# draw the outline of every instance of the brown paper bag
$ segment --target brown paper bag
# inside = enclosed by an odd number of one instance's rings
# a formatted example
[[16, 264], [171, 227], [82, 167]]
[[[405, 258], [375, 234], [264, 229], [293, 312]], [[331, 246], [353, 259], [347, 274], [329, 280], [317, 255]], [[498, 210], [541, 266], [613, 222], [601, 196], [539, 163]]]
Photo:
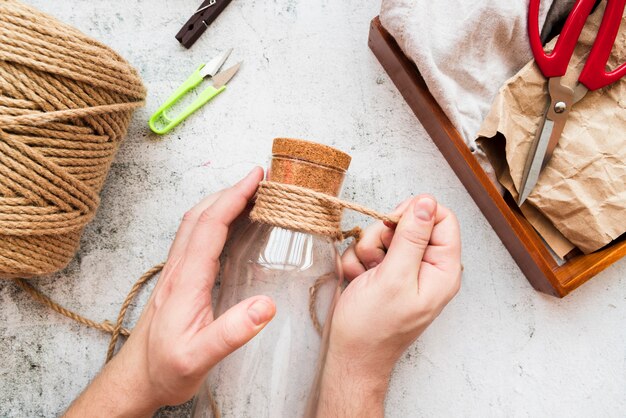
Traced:
[[[529, 216], [529, 220], [555, 250], [560, 246], [559, 254], [566, 250], [568, 240], [586, 253], [597, 250], [626, 232], [626, 78], [600, 90], [588, 92], [582, 100], [573, 106], [567, 123], [551, 160], [542, 172], [537, 184], [522, 207], [523, 213], [534, 213], [526, 205], [531, 205], [540, 213]], [[548, 101], [547, 81], [532, 60], [502, 87], [478, 134], [478, 143], [486, 152], [494, 166], [505, 164], [499, 175], [500, 182], [516, 197], [521, 181], [525, 160]], [[574, 86], [597, 33], [606, 3], [602, 2], [588, 19], [562, 84]], [[615, 68], [626, 60], [626, 13], [607, 67]], [[548, 50], [553, 49], [556, 39], [548, 44]], [[505, 141], [504, 146], [495, 146], [500, 141]]]

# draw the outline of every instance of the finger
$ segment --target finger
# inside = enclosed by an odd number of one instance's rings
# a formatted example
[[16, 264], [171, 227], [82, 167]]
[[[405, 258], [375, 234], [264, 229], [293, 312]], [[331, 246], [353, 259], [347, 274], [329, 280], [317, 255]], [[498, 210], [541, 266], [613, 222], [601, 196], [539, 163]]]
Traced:
[[367, 227], [363, 232], [359, 240], [354, 247], [354, 252], [360, 263], [367, 269], [371, 269], [379, 265], [383, 260], [386, 254], [387, 247], [385, 247], [382, 241], [382, 236], [385, 231], [389, 231], [389, 228], [380, 221], [378, 221]]
[[429, 246], [424, 256], [424, 260], [441, 268], [448, 267], [455, 267], [461, 264], [461, 248], [460, 229], [458, 221], [453, 212], [438, 204], [437, 212]]
[[276, 311], [275, 304], [268, 296], [256, 296], [245, 300], [232, 307], [210, 324], [201, 330], [193, 342], [193, 350], [200, 366], [207, 372], [217, 363], [246, 343], [261, 331], [274, 316]]
[[[185, 251], [182, 277], [198, 280], [197, 284], [205, 285], [212, 289], [214, 277], [217, 273], [219, 268], [219, 258], [225, 243], [231, 223], [242, 213], [248, 202], [253, 196], [263, 176], [263, 170], [257, 167], [250, 172], [245, 178], [230, 188], [224, 190], [215, 202], [201, 213], [192, 231]], [[206, 283], [201, 282], [202, 278], [210, 280]]]
[[356, 255], [354, 248], [354, 244], [352, 244], [344, 253], [341, 258], [342, 265], [344, 276], [349, 282], [367, 270], [361, 263], [359, 259]]
[[188, 240], [200, 214], [214, 203], [219, 197], [223, 191], [222, 190], [204, 198], [196, 205], [185, 213], [177, 231], [175, 238], [168, 254], [168, 259], [178, 258], [184, 251], [187, 245]]
[[207, 258], [217, 260], [223, 248], [230, 224], [246, 209], [248, 203], [254, 195], [263, 176], [263, 170], [257, 166], [246, 177], [230, 188], [224, 190], [216, 201], [208, 208], [201, 213], [191, 234], [186, 252], [190, 255], [198, 257], [202, 259]]
[[458, 293], [461, 285], [462, 272], [460, 263], [454, 268], [443, 271], [437, 267], [427, 262], [423, 262], [420, 267], [419, 278], [419, 292], [420, 296], [429, 301], [442, 308]]
[[[387, 228], [382, 232], [381, 237], [381, 242], [385, 249], [389, 249], [397, 225], [383, 222]], [[414, 198], [408, 198], [402, 202], [391, 212], [391, 216], [395, 216], [400, 217], [401, 215], [411, 202]]]
[[167, 262], [162, 271], [148, 303], [151, 307], [151, 303], [154, 298], [162, 300], [168, 297], [170, 293], [172, 285], [172, 281], [176, 276], [173, 272], [179, 265], [188, 243], [189, 238], [201, 213], [213, 204], [219, 197], [224, 190], [219, 191], [206, 197], [185, 213], [176, 233], [175, 237], [167, 256]]
[[244, 209], [249, 201], [253, 196], [263, 175], [262, 169], [256, 167], [242, 180], [230, 188], [224, 190], [217, 200], [199, 216], [191, 234], [179, 266], [167, 285], [170, 293], [168, 299], [179, 306], [185, 306], [186, 314], [190, 317], [201, 315], [211, 304], [211, 293], [220, 267], [219, 262], [219, 257], [225, 243], [230, 225]]
[[[190, 238], [200, 217], [204, 213], [216, 202], [221, 198], [225, 190], [222, 190], [205, 198], [185, 214], [181, 223], [177, 231], [176, 236], [168, 254], [168, 261], [162, 271], [158, 281], [150, 297], [146, 311], [151, 309], [154, 299], [168, 299], [175, 281], [181, 277], [190, 277], [187, 275], [199, 275], [190, 268], [185, 269], [185, 263], [181, 263]], [[258, 183], [263, 176], [263, 169], [256, 167], [243, 179], [231, 188], [245, 188], [250, 183]], [[199, 274], [200, 278], [206, 278], [204, 288], [212, 288], [217, 269], [213, 271], [206, 271]], [[176, 268], [179, 272], [173, 272]], [[189, 257], [185, 259], [189, 262]]]
[[403, 212], [395, 232], [387, 254], [380, 266], [382, 277], [412, 277], [417, 278], [419, 267], [426, 249], [429, 243], [434, 223], [434, 217], [437, 206], [436, 200], [429, 196], [421, 196], [415, 198]]
[[438, 205], [435, 220], [435, 226], [431, 240], [431, 245], [444, 246], [452, 246], [460, 244], [460, 230], [458, 220], [453, 212], [445, 206]]
[[[360, 240], [355, 244], [355, 252], [362, 265], [367, 269], [372, 269], [382, 262], [391, 243], [395, 228], [395, 224], [391, 226], [381, 221], [378, 221], [366, 228], [363, 233]], [[390, 215], [393, 216], [400, 216], [404, 210], [409, 204], [412, 199], [407, 199], [397, 206]]]
[[446, 303], [458, 292], [462, 277], [460, 228], [455, 215], [449, 209], [441, 207], [438, 211], [436, 222], [431, 238], [431, 243], [425, 253], [419, 275], [419, 284], [420, 294], [443, 295]]

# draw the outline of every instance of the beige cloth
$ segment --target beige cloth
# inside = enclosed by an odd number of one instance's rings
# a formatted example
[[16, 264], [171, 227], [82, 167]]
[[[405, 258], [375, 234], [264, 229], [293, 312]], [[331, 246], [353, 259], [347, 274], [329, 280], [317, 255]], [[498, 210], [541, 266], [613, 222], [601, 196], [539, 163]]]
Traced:
[[[499, 87], [508, 79], [515, 74], [533, 57], [527, 37], [527, 19], [528, 1], [494, 0], [473, 1], [459, 0], [434, 1], [430, 0], [382, 0], [380, 19], [383, 26], [394, 38], [402, 50], [416, 65], [430, 92], [469, 146], [473, 149], [477, 131], [488, 112]], [[553, 0], [542, 0], [540, 6], [539, 26], [543, 26]]]
[[[626, 229], [626, 78], [598, 91], [591, 91], [571, 109], [568, 121], [550, 162], [543, 171], [536, 186], [521, 210], [532, 215], [529, 220], [556, 251], [555, 246], [567, 246], [564, 237], [586, 253], [597, 250], [622, 235]], [[532, 60], [501, 88], [488, 115], [478, 133], [479, 143], [487, 152], [495, 167], [498, 159], [504, 160], [501, 149], [506, 149], [506, 169], [501, 168], [499, 177], [503, 185], [516, 197], [520, 184], [526, 157], [548, 100], [547, 82]], [[562, 83], [571, 86], [575, 84], [598, 30], [605, 6], [604, 1], [588, 20]], [[615, 68], [626, 60], [626, 45], [625, 17], [607, 68]], [[530, 204], [538, 210], [541, 216], [525, 206]], [[550, 223], [562, 234], [560, 238]], [[550, 51], [554, 44], [554, 40], [547, 46]], [[495, 146], [505, 140], [505, 146]]]

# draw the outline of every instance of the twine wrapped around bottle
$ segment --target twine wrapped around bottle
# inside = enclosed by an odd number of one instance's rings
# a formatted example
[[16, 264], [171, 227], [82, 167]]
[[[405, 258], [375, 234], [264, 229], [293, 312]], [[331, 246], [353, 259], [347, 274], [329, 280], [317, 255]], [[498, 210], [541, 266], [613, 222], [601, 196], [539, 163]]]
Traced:
[[360, 228], [356, 227], [347, 231], [342, 231], [340, 227], [343, 209], [348, 209], [359, 212], [375, 219], [381, 220], [390, 224], [398, 223], [398, 218], [390, 216], [351, 202], [345, 201], [330, 195], [299, 186], [270, 181], [262, 181], [258, 188], [254, 207], [250, 214], [250, 218], [254, 221], [293, 230], [315, 234], [328, 236], [336, 240], [343, 240], [350, 237], [354, 237], [358, 240], [360, 236]]
[[75, 255], [83, 228], [94, 216], [99, 203], [99, 194], [119, 145], [125, 135], [134, 110], [143, 105], [146, 91], [137, 72], [114, 51], [51, 17], [13, 0], [1, 0], [0, 5], [0, 278], [30, 278], [49, 274], [64, 268]]

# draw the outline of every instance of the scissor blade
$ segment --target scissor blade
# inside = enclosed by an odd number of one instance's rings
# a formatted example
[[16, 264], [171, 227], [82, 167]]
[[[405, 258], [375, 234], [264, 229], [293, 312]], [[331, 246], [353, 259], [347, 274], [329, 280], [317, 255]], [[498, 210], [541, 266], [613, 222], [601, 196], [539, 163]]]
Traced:
[[233, 66], [216, 74], [212, 79], [214, 88], [218, 89], [226, 84], [238, 71], [241, 65], [241, 61]]
[[551, 120], [544, 118], [539, 137], [534, 142], [532, 145], [526, 161], [522, 178], [519, 194], [518, 205], [521, 206], [534, 188], [541, 172], [548, 145], [553, 132], [554, 122]]
[[200, 71], [201, 77], [208, 77], [206, 76], [214, 77], [220, 69], [231, 53], [233, 49], [231, 48], [214, 58], [205, 65]]

